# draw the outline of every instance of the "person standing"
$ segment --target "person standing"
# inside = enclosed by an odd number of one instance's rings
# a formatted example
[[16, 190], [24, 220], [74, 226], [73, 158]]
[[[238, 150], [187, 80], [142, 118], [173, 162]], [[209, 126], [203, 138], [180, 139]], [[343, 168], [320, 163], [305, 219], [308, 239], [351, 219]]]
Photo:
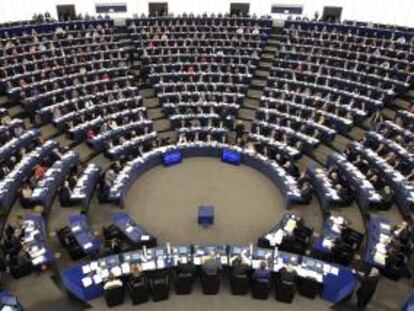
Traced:
[[364, 309], [368, 304], [371, 300], [374, 294], [378, 284], [380, 277], [378, 269], [374, 267], [369, 273], [365, 273], [364, 275], [360, 277], [360, 286], [357, 291], [356, 296], [357, 294], [357, 304], [358, 308]]
[[245, 126], [243, 122], [239, 120], [236, 124], [235, 127], [236, 137], [235, 139], [236, 143], [239, 139], [243, 138], [245, 130]]

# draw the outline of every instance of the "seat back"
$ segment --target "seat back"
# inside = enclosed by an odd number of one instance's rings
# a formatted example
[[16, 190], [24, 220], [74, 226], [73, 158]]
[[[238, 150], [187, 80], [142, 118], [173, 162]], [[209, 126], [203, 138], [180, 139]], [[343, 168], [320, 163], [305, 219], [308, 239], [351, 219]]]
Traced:
[[268, 298], [270, 290], [270, 280], [268, 279], [260, 279], [258, 280], [254, 280], [252, 283], [252, 297], [255, 299], [259, 299], [264, 300]]
[[202, 273], [202, 290], [204, 294], [209, 295], [215, 295], [219, 292], [221, 284], [220, 274], [217, 273], [211, 274]]
[[104, 290], [104, 294], [105, 300], [108, 306], [110, 307], [120, 305], [124, 303], [125, 297], [125, 293], [123, 285], [118, 287], [114, 287]]

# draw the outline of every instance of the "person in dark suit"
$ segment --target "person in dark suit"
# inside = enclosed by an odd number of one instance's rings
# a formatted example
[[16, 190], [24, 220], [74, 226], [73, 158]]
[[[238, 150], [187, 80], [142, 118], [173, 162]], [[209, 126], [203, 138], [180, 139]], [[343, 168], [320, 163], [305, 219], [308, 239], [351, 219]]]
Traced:
[[235, 128], [236, 136], [235, 141], [237, 141], [244, 136], [245, 128], [245, 126], [243, 122], [242, 121], [238, 121], [235, 126]]
[[205, 260], [202, 266], [202, 269], [205, 275], [210, 274], [210, 275], [214, 274], [218, 274], [221, 269], [221, 268], [220, 264], [216, 261], [214, 256], [211, 256], [211, 257]]
[[265, 261], [262, 261], [260, 264], [260, 268], [255, 270], [253, 273], [253, 279], [256, 280], [269, 280], [271, 275], [269, 270], [267, 269], [267, 265]]
[[236, 276], [249, 274], [248, 273], [249, 271], [249, 266], [243, 263], [241, 258], [239, 257], [237, 257], [233, 260], [232, 265], [232, 274]]
[[377, 268], [372, 268], [370, 272], [360, 276], [360, 286], [357, 291], [356, 296], [357, 294], [357, 304], [358, 308], [364, 309], [368, 304], [371, 300], [374, 294], [378, 284], [380, 277], [379, 272]]
[[297, 275], [295, 271], [291, 266], [287, 266], [286, 268], [282, 268], [279, 272], [279, 277], [281, 282], [289, 284], [293, 284], [297, 281], [296, 280]]
[[72, 190], [70, 187], [69, 181], [65, 181], [64, 184], [59, 191], [59, 199], [62, 206], [68, 206], [70, 205]]

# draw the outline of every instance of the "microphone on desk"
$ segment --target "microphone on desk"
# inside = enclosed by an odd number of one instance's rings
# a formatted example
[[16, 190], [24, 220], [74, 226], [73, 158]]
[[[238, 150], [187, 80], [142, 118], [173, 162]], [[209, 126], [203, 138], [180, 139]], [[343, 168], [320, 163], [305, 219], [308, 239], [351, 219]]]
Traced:
[[167, 242], [166, 244], [167, 250], [167, 254], [170, 255], [171, 253], [171, 246], [170, 242]]

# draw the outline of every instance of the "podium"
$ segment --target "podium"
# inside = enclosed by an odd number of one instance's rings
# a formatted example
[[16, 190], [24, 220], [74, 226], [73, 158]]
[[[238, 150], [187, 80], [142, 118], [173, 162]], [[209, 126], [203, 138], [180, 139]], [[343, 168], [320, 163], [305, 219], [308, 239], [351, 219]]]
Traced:
[[214, 206], [210, 205], [203, 205], [198, 208], [198, 224], [204, 227], [207, 227], [214, 224]]
[[166, 167], [181, 163], [182, 161], [182, 153], [178, 150], [172, 150], [174, 151], [167, 152], [163, 157], [163, 163], [165, 167]]
[[235, 165], [239, 165], [241, 163], [241, 159], [242, 155], [238, 152], [227, 149], [224, 149], [222, 155], [222, 161], [228, 163]]

